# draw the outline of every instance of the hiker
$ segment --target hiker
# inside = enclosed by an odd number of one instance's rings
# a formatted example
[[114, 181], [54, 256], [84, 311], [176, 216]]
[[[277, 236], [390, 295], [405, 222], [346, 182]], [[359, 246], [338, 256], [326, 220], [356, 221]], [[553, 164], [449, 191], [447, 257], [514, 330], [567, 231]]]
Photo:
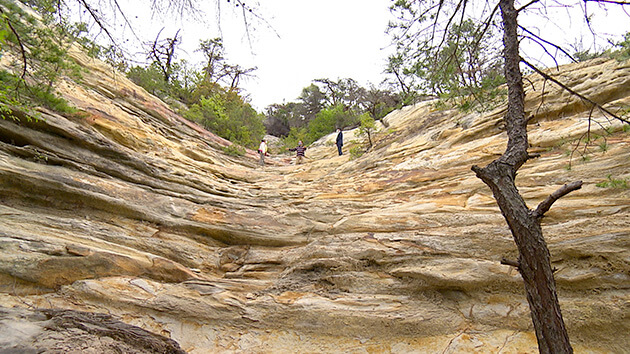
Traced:
[[259, 147], [258, 152], [260, 156], [260, 165], [263, 166], [264, 166], [265, 162], [263, 157], [268, 156], [268, 149], [267, 144], [265, 139], [262, 139], [260, 144]]
[[305, 151], [307, 148], [303, 146], [303, 142], [301, 141], [299, 141], [297, 147], [288, 149], [290, 151], [296, 151], [296, 164], [300, 164], [302, 163], [305, 156]]
[[342, 154], [343, 138], [343, 134], [340, 128], [337, 128], [336, 146], [337, 146], [339, 156], [343, 155]]

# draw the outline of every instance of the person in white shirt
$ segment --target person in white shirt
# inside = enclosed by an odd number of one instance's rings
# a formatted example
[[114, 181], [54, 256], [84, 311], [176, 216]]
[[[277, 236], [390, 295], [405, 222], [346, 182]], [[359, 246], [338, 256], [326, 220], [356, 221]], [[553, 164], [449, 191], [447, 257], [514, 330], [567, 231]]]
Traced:
[[260, 144], [259, 147], [258, 152], [260, 156], [260, 165], [263, 166], [264, 166], [265, 162], [263, 157], [268, 156], [268, 149], [267, 144], [265, 139], [262, 139]]

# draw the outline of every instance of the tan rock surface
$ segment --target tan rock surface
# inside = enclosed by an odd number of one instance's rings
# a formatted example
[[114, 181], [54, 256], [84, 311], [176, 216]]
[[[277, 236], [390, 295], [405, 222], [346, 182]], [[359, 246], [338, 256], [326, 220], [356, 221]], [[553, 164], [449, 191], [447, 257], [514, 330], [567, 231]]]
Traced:
[[[82, 112], [65, 118], [44, 110], [39, 122], [0, 120], [0, 306], [60, 308], [113, 314], [125, 322], [174, 339], [189, 353], [226, 352], [486, 352], [519, 353], [536, 351], [536, 343], [520, 278], [515, 270], [498, 262], [502, 257], [517, 258], [514, 242], [488, 188], [469, 170], [473, 164], [484, 165], [502, 153], [507, 141], [501, 122], [504, 105], [484, 114], [435, 109], [433, 101], [407, 107], [386, 117], [374, 149], [357, 159], [337, 155], [330, 136], [308, 148], [306, 165], [294, 166], [287, 155], [272, 156], [270, 165], [260, 168], [252, 151], [240, 159], [224, 155], [218, 147], [230, 144], [178, 116], [170, 108], [107, 67], [77, 52], [72, 55], [88, 71], [80, 85], [65, 81], [58, 90]], [[630, 134], [595, 110], [593, 127], [600, 137], [588, 150], [588, 158], [581, 159], [582, 145], [570, 160], [566, 153], [574, 150], [574, 141], [586, 132], [590, 109], [548, 83], [542, 99], [542, 81], [532, 76], [526, 88], [531, 150], [542, 155], [521, 168], [517, 183], [531, 208], [565, 183], [583, 179], [584, 187], [557, 202], [542, 223], [551, 250], [563, 312], [576, 351], [592, 353], [623, 352], [630, 347], [630, 234], [630, 188], [596, 188], [608, 178], [630, 179]], [[630, 63], [599, 60], [562, 67], [562, 80], [613, 111], [630, 108]], [[599, 124], [612, 125], [611, 134], [604, 133]], [[346, 134], [346, 149], [353, 144]]]

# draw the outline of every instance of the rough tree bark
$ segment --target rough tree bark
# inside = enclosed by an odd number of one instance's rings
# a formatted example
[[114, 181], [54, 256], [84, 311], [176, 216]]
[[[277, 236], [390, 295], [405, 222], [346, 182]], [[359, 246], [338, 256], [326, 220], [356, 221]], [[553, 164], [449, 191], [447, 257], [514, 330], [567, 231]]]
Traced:
[[505, 72], [508, 89], [508, 105], [505, 120], [508, 136], [507, 148], [503, 155], [484, 168], [473, 165], [472, 169], [481, 180], [490, 187], [500, 209], [510, 228], [519, 252], [518, 262], [509, 262], [517, 267], [523, 279], [540, 352], [545, 353], [572, 353], [572, 349], [561, 313], [550, 261], [550, 254], [542, 233], [540, 220], [544, 214], [558, 198], [581, 187], [581, 182], [575, 182], [565, 186], [551, 195], [534, 210], [530, 210], [526, 205], [515, 184], [516, 171], [529, 159], [528, 151], [527, 123], [524, 110], [524, 91], [520, 64], [519, 44], [517, 34], [517, 22], [518, 12], [514, 7], [514, 0], [500, 0], [499, 4], [502, 14], [504, 30], [504, 48]]

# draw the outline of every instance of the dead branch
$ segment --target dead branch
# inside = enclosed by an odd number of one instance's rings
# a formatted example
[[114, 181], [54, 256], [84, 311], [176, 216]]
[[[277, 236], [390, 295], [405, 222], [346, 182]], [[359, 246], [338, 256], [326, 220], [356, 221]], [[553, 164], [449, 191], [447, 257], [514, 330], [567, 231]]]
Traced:
[[140, 39], [139, 38], [130, 22], [127, 17], [125, 13], [120, 6], [121, 5], [117, 2], [119, 1], [113, 1], [119, 13], [121, 14], [124, 21], [127, 25], [136, 39]]
[[520, 263], [518, 261], [512, 260], [506, 258], [502, 258], [500, 263], [506, 265], [512, 266], [518, 269], [520, 267]]
[[564, 90], [594, 106], [618, 120], [627, 124], [630, 124], [630, 121], [627, 120], [615, 114], [594, 101], [575, 91], [551, 76], [545, 73], [541, 70], [521, 57], [521, 61], [533, 70], [544, 78], [551, 81], [559, 86]]
[[538, 158], [542, 155], [539, 153], [528, 153], [528, 159], [531, 159]]
[[[448, 37], [448, 33], [449, 29], [457, 14], [460, 10], [460, 8], [462, 9], [460, 21], [460, 25], [464, 21], [465, 11], [468, 1], [466, 0], [460, 0], [457, 4], [454, 10], [453, 15], [449, 17], [444, 30], [444, 35], [441, 40], [437, 48], [441, 48], [446, 41]], [[438, 8], [437, 14], [434, 22], [434, 26], [433, 35], [435, 34], [435, 28], [437, 28], [438, 15], [442, 11]], [[440, 0], [440, 7], [442, 7], [443, 0]], [[459, 43], [459, 32], [458, 34], [457, 43]]]
[[96, 23], [102, 31], [104, 31], [112, 43], [116, 42], [104, 23], [103, 23], [101, 18], [96, 12], [86, 1], [87, 0], [78, 0], [79, 3], [85, 8]]
[[[497, 4], [494, 8], [491, 13], [488, 17], [484, 24], [484, 28], [483, 29], [477, 38], [477, 40], [474, 46], [475, 49], [478, 49], [480, 45], [482, 39], [484, 35], [488, 30], [490, 26], [492, 23], [492, 19], [499, 10], [499, 5], [497, 2]], [[540, 0], [536, 0], [534, 1], [538, 1]]]
[[560, 188], [547, 197], [544, 201], [539, 204], [535, 211], [532, 212], [532, 216], [538, 219], [543, 217], [544, 215], [558, 199], [573, 191], [580, 189], [582, 186], [583, 181], [575, 181], [565, 185]]

